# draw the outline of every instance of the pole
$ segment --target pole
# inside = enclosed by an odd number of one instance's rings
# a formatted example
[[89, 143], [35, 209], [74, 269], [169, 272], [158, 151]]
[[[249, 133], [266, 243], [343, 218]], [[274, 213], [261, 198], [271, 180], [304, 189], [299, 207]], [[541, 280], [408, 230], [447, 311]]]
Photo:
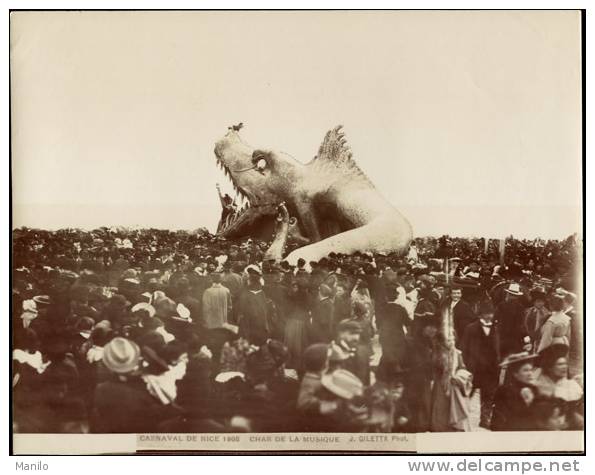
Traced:
[[505, 257], [505, 250], [506, 238], [502, 238], [499, 242], [500, 265], [502, 266], [504, 265]]

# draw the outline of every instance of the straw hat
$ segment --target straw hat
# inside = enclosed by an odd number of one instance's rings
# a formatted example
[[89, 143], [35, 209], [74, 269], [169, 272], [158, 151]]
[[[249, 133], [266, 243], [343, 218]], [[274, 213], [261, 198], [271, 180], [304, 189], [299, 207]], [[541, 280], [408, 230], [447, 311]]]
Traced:
[[34, 296], [32, 300], [36, 303], [37, 306], [42, 305], [50, 305], [51, 301], [50, 297], [47, 295], [41, 295], [37, 296]]
[[357, 396], [361, 396], [363, 393], [364, 386], [360, 379], [352, 373], [343, 369], [338, 369], [331, 374], [327, 374], [322, 377], [321, 382], [322, 386], [335, 395], [341, 397], [339, 398], [350, 400]]
[[151, 318], [154, 316], [156, 312], [155, 308], [150, 304], [145, 302], [140, 302], [133, 306], [131, 310], [132, 313], [143, 310], [147, 312]]
[[504, 289], [506, 292], [512, 295], [518, 296], [522, 296], [523, 294], [518, 283], [514, 282], [510, 283], [507, 289]]
[[519, 352], [521, 353], [516, 353], [508, 355], [499, 365], [502, 368], [507, 368], [518, 364], [528, 362], [535, 360], [538, 356], [537, 354], [533, 354], [526, 352]]
[[130, 373], [138, 367], [140, 356], [140, 350], [137, 344], [127, 339], [120, 337], [116, 337], [104, 346], [103, 362], [108, 369], [115, 373], [122, 374]]

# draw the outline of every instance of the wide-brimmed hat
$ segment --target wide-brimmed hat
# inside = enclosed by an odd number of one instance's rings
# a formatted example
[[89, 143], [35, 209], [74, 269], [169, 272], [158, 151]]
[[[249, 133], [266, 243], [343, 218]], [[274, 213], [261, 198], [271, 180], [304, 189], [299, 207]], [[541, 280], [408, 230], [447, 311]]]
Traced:
[[188, 323], [192, 323], [191, 312], [184, 304], [180, 303], [178, 303], [176, 307], [176, 314], [171, 317], [176, 320], [181, 321]]
[[216, 377], [215, 378], [215, 382], [220, 383], [226, 383], [231, 380], [237, 378], [241, 379], [242, 381], [245, 380], [245, 375], [243, 372], [233, 371], [223, 371], [225, 372], [218, 373]]
[[514, 282], [513, 282], [509, 284], [508, 288], [504, 289], [506, 292], [512, 295], [518, 296], [522, 296], [523, 294], [519, 284]]
[[134, 313], [138, 311], [146, 311], [149, 315], [150, 317], [154, 317], [154, 316], [156, 312], [155, 308], [150, 304], [145, 302], [140, 302], [135, 305], [131, 308], [131, 312]]
[[245, 269], [247, 273], [254, 275], [262, 276], [262, 272], [260, 268], [256, 265], [254, 264], [250, 264], [250, 265], [245, 268], [247, 269]]
[[33, 299], [37, 306], [42, 305], [49, 305], [51, 304], [51, 300], [49, 296], [47, 295], [41, 295], [37, 296], [34, 296]]
[[554, 295], [560, 297], [564, 297], [567, 295], [567, 291], [562, 287], [557, 287], [554, 291]]
[[79, 275], [76, 273], [72, 271], [68, 270], [62, 270], [64, 269], [60, 270], [60, 277], [71, 280], [75, 280], [78, 279]]
[[131, 278], [135, 278], [138, 276], [138, 272], [133, 268], [129, 268], [122, 273], [121, 278], [125, 280], [126, 279]]
[[508, 355], [499, 365], [502, 368], [506, 368], [523, 363], [534, 361], [539, 355], [527, 352], [519, 352], [521, 353], [516, 353]]
[[335, 395], [343, 399], [350, 400], [357, 396], [361, 396], [363, 394], [364, 386], [361, 380], [355, 374], [343, 369], [336, 369], [333, 373], [324, 375], [321, 380], [321, 383], [323, 387]]
[[116, 337], [104, 346], [103, 362], [108, 369], [115, 373], [122, 374], [130, 373], [138, 367], [140, 356], [140, 350], [137, 344], [127, 339], [120, 337]]
[[556, 343], [558, 344], [553, 344], [548, 347], [544, 349], [538, 354], [539, 358], [537, 362], [538, 366], [542, 368], [547, 368], [551, 367], [555, 364], [558, 359], [568, 356], [569, 350], [569, 346], [561, 343]]

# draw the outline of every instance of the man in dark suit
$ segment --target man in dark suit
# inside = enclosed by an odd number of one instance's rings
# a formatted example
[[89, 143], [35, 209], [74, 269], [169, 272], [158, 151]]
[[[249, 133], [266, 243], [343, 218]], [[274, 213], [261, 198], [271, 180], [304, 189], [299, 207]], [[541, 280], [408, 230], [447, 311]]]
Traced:
[[492, 301], [488, 300], [480, 303], [479, 308], [479, 319], [473, 322], [466, 327], [461, 345], [462, 349], [464, 362], [468, 369], [473, 375], [473, 381], [474, 389], [480, 389], [481, 410], [480, 426], [489, 430], [490, 426], [493, 400], [498, 384], [500, 355], [500, 336], [498, 326], [494, 319], [494, 309]]
[[397, 302], [398, 296], [397, 288], [393, 287], [386, 290], [389, 301], [385, 307], [385, 317], [382, 325], [379, 330], [379, 341], [382, 349], [382, 353], [377, 374], [378, 378], [386, 380], [390, 375], [395, 373], [395, 371], [404, 369], [404, 362], [407, 350], [405, 340], [408, 328], [411, 322], [405, 308]]
[[318, 298], [315, 303], [312, 310], [312, 321], [310, 331], [310, 343], [329, 343], [332, 339], [332, 333], [334, 306], [331, 298], [332, 294], [332, 290], [326, 284], [321, 284], [319, 287], [319, 293]]
[[531, 347], [529, 333], [525, 325], [525, 307], [522, 300], [523, 294], [519, 284], [512, 282], [504, 289], [505, 297], [504, 301], [497, 305], [494, 318], [498, 322], [501, 333], [501, 344], [500, 351], [503, 357], [523, 351], [529, 351]]
[[248, 270], [249, 278], [247, 287], [240, 297], [238, 305], [238, 316], [239, 334], [248, 340], [252, 344], [259, 346], [265, 343], [267, 339], [271, 337], [271, 307], [260, 282], [261, 275], [255, 270]]

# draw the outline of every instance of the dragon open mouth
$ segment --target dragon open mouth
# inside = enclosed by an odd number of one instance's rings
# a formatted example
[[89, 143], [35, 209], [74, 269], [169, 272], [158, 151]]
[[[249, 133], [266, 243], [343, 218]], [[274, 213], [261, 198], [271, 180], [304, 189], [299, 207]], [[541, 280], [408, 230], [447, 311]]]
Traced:
[[224, 173], [231, 183], [235, 192], [235, 197], [233, 197], [233, 205], [234, 211], [229, 214], [226, 219], [221, 225], [218, 233], [224, 233], [241, 220], [242, 216], [246, 214], [251, 209], [253, 205], [247, 193], [235, 181], [227, 165], [216, 155], [217, 165]]

